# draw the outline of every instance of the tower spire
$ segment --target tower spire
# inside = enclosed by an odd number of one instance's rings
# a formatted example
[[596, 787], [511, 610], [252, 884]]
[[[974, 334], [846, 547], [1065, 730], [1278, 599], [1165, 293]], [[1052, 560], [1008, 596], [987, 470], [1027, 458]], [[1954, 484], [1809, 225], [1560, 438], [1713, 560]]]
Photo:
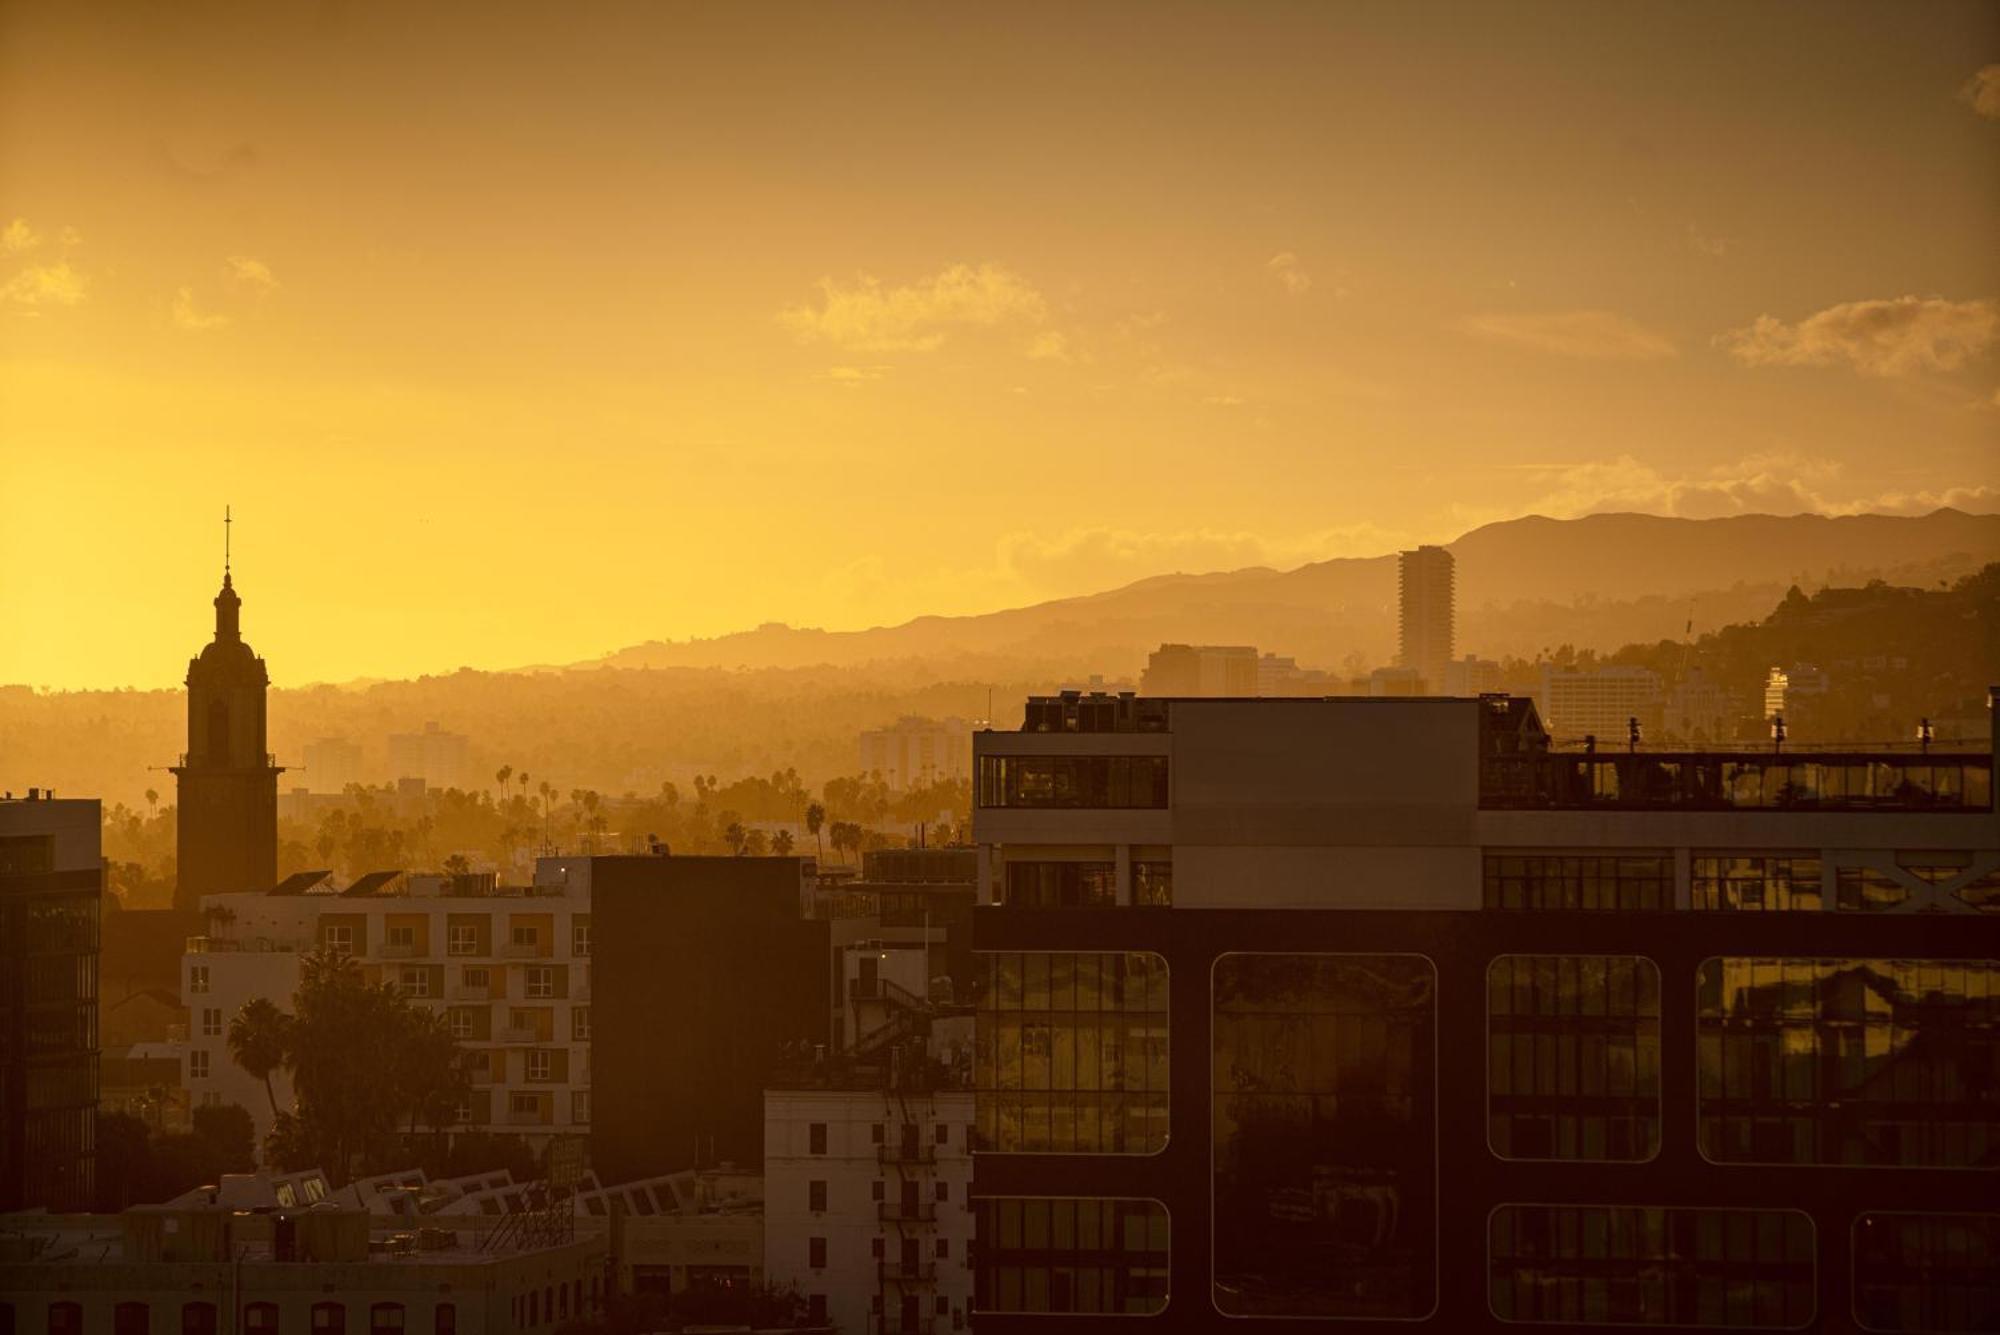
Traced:
[[226, 503], [225, 508], [225, 584], [229, 583], [231, 558], [231, 531], [232, 519], [230, 506]]
[[225, 573], [222, 587], [214, 601], [216, 612], [216, 640], [221, 641], [234, 641], [240, 638], [239, 622], [240, 598], [234, 591], [230, 572], [233, 516], [230, 507], [225, 505]]

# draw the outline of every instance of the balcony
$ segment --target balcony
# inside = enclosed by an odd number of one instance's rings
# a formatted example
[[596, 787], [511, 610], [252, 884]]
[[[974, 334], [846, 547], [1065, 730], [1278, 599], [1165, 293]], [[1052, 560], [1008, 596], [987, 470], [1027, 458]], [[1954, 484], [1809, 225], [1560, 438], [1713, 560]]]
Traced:
[[500, 957], [510, 959], [530, 959], [547, 957], [547, 953], [542, 945], [537, 942], [522, 943], [509, 941], [500, 945], [496, 952]]
[[934, 1224], [937, 1220], [935, 1203], [923, 1202], [901, 1203], [885, 1202], [878, 1205], [878, 1220], [883, 1223], [900, 1224]]
[[933, 1284], [936, 1278], [935, 1263], [923, 1262], [908, 1263], [885, 1261], [878, 1263], [878, 1276], [881, 1282], [908, 1286]]
[[397, 960], [417, 958], [421, 953], [418, 946], [413, 943], [384, 943], [380, 949], [380, 959]]
[[506, 1044], [520, 1045], [525, 1044], [537, 1044], [547, 1042], [534, 1027], [518, 1027], [509, 1025], [495, 1029], [495, 1041]]
[[492, 989], [487, 986], [474, 986], [461, 984], [451, 991], [452, 1000], [475, 1002], [485, 1002], [491, 1000]]
[[932, 1166], [937, 1162], [935, 1146], [928, 1144], [907, 1145], [898, 1143], [878, 1146], [878, 1163], [883, 1165]]
[[530, 1110], [510, 1109], [506, 1114], [505, 1123], [511, 1126], [536, 1127], [549, 1126], [552, 1122], [551, 1114], [543, 1109]]

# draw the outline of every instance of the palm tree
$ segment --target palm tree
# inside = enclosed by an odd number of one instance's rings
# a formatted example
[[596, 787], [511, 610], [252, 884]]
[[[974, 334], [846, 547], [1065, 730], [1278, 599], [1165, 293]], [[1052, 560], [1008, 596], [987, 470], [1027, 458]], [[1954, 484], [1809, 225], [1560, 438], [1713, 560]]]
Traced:
[[805, 822], [807, 830], [815, 839], [820, 861], [824, 861], [824, 847], [821, 832], [826, 820], [827, 811], [824, 805], [816, 801], [808, 804], [805, 813]]
[[548, 848], [550, 841], [550, 821], [551, 801], [555, 793], [553, 786], [545, 780], [539, 783], [538, 792], [542, 800], [544, 819], [544, 849]]
[[733, 856], [740, 856], [744, 854], [748, 834], [741, 822], [732, 820], [724, 829], [724, 838]]
[[272, 1073], [286, 1062], [293, 1018], [267, 998], [257, 998], [245, 1004], [231, 1020], [227, 1036], [227, 1043], [233, 1061], [253, 1077], [263, 1081], [273, 1115], [279, 1113], [271, 1080]]
[[495, 774], [496, 784], [500, 791], [500, 801], [504, 802], [509, 782], [513, 774], [512, 765], [503, 765]]
[[783, 857], [791, 855], [794, 845], [794, 838], [789, 829], [779, 829], [772, 838], [771, 844], [772, 852], [777, 856]]

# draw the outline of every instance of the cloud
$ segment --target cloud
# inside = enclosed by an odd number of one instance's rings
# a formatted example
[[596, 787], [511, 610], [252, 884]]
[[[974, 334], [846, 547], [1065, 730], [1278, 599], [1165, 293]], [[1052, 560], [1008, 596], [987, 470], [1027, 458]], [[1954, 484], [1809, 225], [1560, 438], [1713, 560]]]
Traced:
[[1069, 337], [1060, 331], [1045, 330], [1036, 334], [1029, 342], [1025, 354], [1032, 359], [1066, 362], [1072, 360]]
[[1293, 252], [1282, 252], [1272, 257], [1265, 265], [1289, 295], [1295, 298], [1302, 296], [1312, 288], [1312, 278], [1304, 269], [1298, 257]]
[[852, 388], [862, 384], [883, 379], [893, 368], [886, 365], [870, 365], [866, 366], [837, 366], [829, 368], [819, 374], [819, 378]]
[[171, 320], [177, 328], [190, 332], [202, 332], [224, 327], [231, 322], [226, 314], [201, 311], [197, 305], [191, 288], [184, 286], [178, 289], [171, 305]]
[[1041, 294], [1022, 278], [999, 266], [960, 264], [911, 285], [889, 288], [873, 277], [862, 275], [849, 285], [825, 278], [820, 282], [821, 304], [788, 308], [777, 319], [802, 342], [823, 341], [858, 351], [934, 351], [952, 332], [1011, 324], [1039, 325], [1047, 318], [1047, 305]]
[[1924, 514], [1945, 506], [1990, 512], [2000, 508], [2000, 488], [1982, 486], [1886, 491], [1870, 495], [1837, 495], [1842, 470], [1836, 462], [1782, 453], [1753, 456], [1703, 472], [1669, 475], [1628, 455], [1602, 462], [1529, 466], [1544, 475], [1545, 491], [1527, 507], [1531, 512], [1562, 518], [1609, 512], [1633, 512], [1692, 518], [1709, 518], [1743, 514], [1794, 515], [1804, 513], [1835, 515], [1863, 513]]
[[1959, 98], [1970, 106], [1978, 114], [1989, 119], [2000, 119], [2000, 64], [1985, 66], [1963, 85], [1959, 92]]
[[1845, 363], [1865, 374], [1879, 376], [1903, 375], [1926, 370], [1952, 371], [1986, 350], [2000, 333], [2000, 313], [1993, 302], [1980, 300], [1956, 302], [1935, 298], [1904, 297], [1858, 301], [1833, 306], [1793, 324], [1762, 314], [1752, 324], [1720, 336], [1718, 342], [1743, 366], [1821, 366]]
[[17, 217], [10, 221], [4, 229], [0, 229], [0, 253], [11, 255], [25, 253], [39, 247], [43, 238], [32, 229], [25, 219]]
[[1733, 251], [1737, 243], [1734, 238], [1706, 233], [1691, 221], [1687, 226], [1687, 243], [1690, 250], [1697, 254], [1710, 259], [1724, 259]]
[[1457, 329], [1493, 341], [1568, 357], [1606, 361], [1653, 361], [1677, 356], [1674, 342], [1626, 317], [1602, 310], [1580, 310], [1563, 312], [1473, 315], [1458, 321]]
[[87, 281], [66, 260], [49, 265], [31, 266], [8, 277], [0, 287], [0, 298], [11, 304], [32, 308], [47, 306], [75, 306], [84, 300], [87, 292]]
[[281, 286], [269, 266], [263, 261], [247, 256], [235, 255], [227, 258], [225, 262], [226, 271], [230, 282], [239, 289], [256, 292], [260, 296], [265, 295]]

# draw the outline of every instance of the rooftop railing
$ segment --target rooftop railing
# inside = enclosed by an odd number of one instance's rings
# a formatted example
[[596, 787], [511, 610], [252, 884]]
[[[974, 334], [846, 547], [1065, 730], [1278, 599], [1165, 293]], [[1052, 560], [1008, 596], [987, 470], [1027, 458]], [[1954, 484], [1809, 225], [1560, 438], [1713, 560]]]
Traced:
[[1993, 810], [1993, 755], [1885, 748], [1881, 750], [1749, 751], [1572, 751], [1485, 757], [1482, 762], [1480, 805], [1488, 809], [1765, 811], [1818, 812], [1984, 812]]

